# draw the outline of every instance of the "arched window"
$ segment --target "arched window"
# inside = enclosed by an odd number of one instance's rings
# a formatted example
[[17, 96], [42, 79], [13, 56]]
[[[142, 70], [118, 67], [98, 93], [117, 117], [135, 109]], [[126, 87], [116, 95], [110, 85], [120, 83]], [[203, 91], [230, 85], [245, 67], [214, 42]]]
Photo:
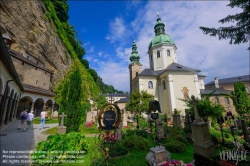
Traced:
[[136, 77], [138, 74], [138, 72], [136, 72]]
[[225, 97], [225, 102], [228, 106], [230, 103], [229, 98]]
[[167, 56], [170, 56], [170, 52], [171, 51], [167, 50]]
[[149, 89], [153, 89], [153, 82], [151, 81], [148, 82], [148, 87]]
[[157, 58], [160, 58], [160, 51], [157, 51]]
[[164, 79], [162, 83], [163, 85], [163, 89], [166, 89], [166, 83]]
[[219, 98], [217, 97], [215, 97], [215, 103], [218, 104], [219, 104]]

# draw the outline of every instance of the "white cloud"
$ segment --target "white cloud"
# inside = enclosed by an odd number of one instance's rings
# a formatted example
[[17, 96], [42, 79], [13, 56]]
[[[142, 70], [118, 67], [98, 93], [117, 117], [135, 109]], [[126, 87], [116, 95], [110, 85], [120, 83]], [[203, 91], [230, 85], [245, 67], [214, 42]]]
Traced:
[[94, 48], [96, 47], [92, 46], [89, 48], [90, 49], [85, 52], [89, 53], [94, 52]]
[[[240, 9], [227, 7], [228, 1], [171, 1], [150, 1], [140, 8], [136, 6], [136, 10], [130, 12], [134, 12], [135, 18], [130, 22], [124, 22], [125, 18], [117, 17], [109, 24], [109, 33], [105, 38], [111, 42], [116, 42], [115, 51], [116, 55], [110, 55], [107, 61], [101, 60], [97, 62], [98, 66], [96, 69], [98, 73], [103, 79], [105, 83], [112, 85], [117, 89], [125, 91], [129, 91], [129, 72], [128, 68], [132, 42], [131, 36], [134, 36], [137, 45], [138, 51], [141, 57], [140, 61], [143, 65], [143, 68], [149, 67], [148, 46], [154, 35], [154, 27], [157, 17], [156, 12], [160, 12], [160, 17], [165, 24], [165, 32], [172, 37], [177, 47], [177, 59], [179, 63], [185, 66], [201, 70], [203, 74], [207, 75], [206, 82], [212, 81], [214, 77], [224, 78], [233, 76], [249, 74], [249, 60], [247, 48], [249, 44], [231, 45], [229, 44], [229, 40], [223, 40], [219, 41], [217, 37], [212, 37], [203, 34], [199, 28], [200, 26], [217, 28], [222, 26], [235, 25], [231, 23], [225, 24], [218, 23], [219, 20], [230, 14], [234, 14], [241, 11]], [[99, 57], [104, 57], [105, 51], [98, 53]], [[134, 7], [131, 7], [131, 11], [135, 9]]]
[[123, 40], [128, 37], [129, 32], [128, 32], [125, 24], [123, 18], [116, 17], [114, 20], [109, 23], [109, 33], [106, 37], [106, 39], [113, 43], [114, 42]]
[[[158, 11], [160, 12], [160, 16], [165, 25], [165, 32], [172, 37], [177, 47], [177, 62], [186, 66], [202, 70], [202, 73], [206, 73], [208, 77], [207, 77], [206, 81], [211, 81], [211, 78], [218, 76], [221, 78], [229, 77], [239, 75], [249, 74], [248, 68], [249, 70], [248, 61], [242, 60], [248, 58], [247, 44], [235, 45], [230, 45], [228, 40], [223, 40], [219, 41], [217, 37], [212, 37], [203, 34], [199, 27], [199, 26], [212, 27], [228, 26], [233, 24], [231, 23], [223, 25], [218, 23], [218, 21], [230, 14], [242, 11], [239, 9], [232, 9], [226, 6], [229, 2], [209, 2], [189, 1], [185, 2], [181, 1], [167, 1], [161, 2], [151, 1], [138, 12], [139, 13], [132, 23], [133, 27], [138, 30], [137, 43], [138, 49], [141, 56], [141, 62], [145, 66], [149, 67], [149, 61], [147, 52], [148, 50], [148, 46], [154, 35], [154, 30], [153, 28], [157, 18], [156, 13]], [[145, 13], [142, 17], [143, 10]]]

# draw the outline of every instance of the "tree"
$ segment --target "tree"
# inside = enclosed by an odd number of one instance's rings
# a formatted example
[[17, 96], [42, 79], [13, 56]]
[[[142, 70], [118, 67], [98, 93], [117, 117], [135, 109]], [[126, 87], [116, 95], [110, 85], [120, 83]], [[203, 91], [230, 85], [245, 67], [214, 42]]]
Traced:
[[65, 120], [65, 124], [64, 124], [67, 128], [67, 133], [71, 132], [72, 131], [78, 131], [83, 117], [84, 117], [86, 110], [82, 108], [86, 107], [85, 108], [87, 107], [86, 103], [82, 102], [83, 95], [82, 80], [80, 72], [78, 68], [76, 68], [76, 70], [72, 72], [69, 78], [70, 79], [65, 80], [65, 85], [64, 83], [61, 93], [62, 97], [63, 96], [60, 101], [59, 106], [60, 106], [59, 111], [60, 115], [63, 111], [67, 116]]
[[[204, 34], [209, 34], [210, 36], [214, 36], [218, 35], [219, 39], [219, 40], [224, 39], [230, 39], [230, 44], [234, 43], [235, 44], [245, 43], [249, 41], [250, 39], [250, 1], [248, 0], [230, 0], [230, 3], [226, 6], [230, 6], [232, 8], [237, 7], [242, 8], [243, 11], [234, 15], [229, 15], [225, 18], [224, 18], [218, 21], [223, 24], [227, 22], [236, 22], [236, 26], [224, 27], [220, 27], [216, 29], [214, 28], [200, 27]], [[248, 49], [250, 50], [250, 46]]]
[[56, 13], [57, 11], [57, 16], [60, 20], [62, 22], [66, 22], [69, 18], [68, 12], [69, 8], [69, 5], [67, 4], [67, 0], [50, 0], [53, 4], [55, 8]]
[[[197, 98], [194, 100], [198, 101], [197, 105], [198, 113], [201, 118], [209, 118], [207, 117], [217, 118], [218, 116], [222, 116], [222, 112], [225, 112], [225, 110], [223, 106], [219, 104], [215, 104], [217, 103], [211, 101], [210, 99], [213, 94], [213, 92], [207, 95], [202, 95], [202, 98], [200, 99]], [[193, 117], [195, 116], [194, 112], [194, 108], [192, 103], [191, 100], [193, 99], [189, 98], [187, 100], [179, 99], [185, 102], [187, 106], [189, 111]]]
[[93, 106], [98, 110], [103, 106], [108, 103], [105, 97], [100, 95], [101, 96], [96, 97], [98, 98], [93, 98], [94, 101], [94, 105]]
[[86, 69], [89, 69], [89, 62], [85, 59], [81, 59], [81, 63], [85, 66]]
[[230, 97], [233, 101], [233, 103], [236, 109], [236, 112], [242, 117], [244, 117], [244, 114], [249, 114], [250, 112], [250, 100], [249, 100], [245, 85], [241, 82], [237, 82], [239, 83], [234, 83], [234, 90], [231, 94]]
[[131, 94], [129, 98], [130, 100], [127, 104], [126, 102], [126, 107], [125, 105], [126, 110], [131, 111], [129, 112], [136, 113], [137, 115], [141, 115], [141, 113], [149, 111], [148, 110], [149, 102], [153, 99], [153, 95], [149, 94], [145, 91], [143, 91], [140, 93], [138, 89], [136, 90], [132, 93]]
[[98, 76], [97, 72], [93, 69], [89, 68], [91, 69], [88, 69], [88, 71], [91, 75], [96, 83]]

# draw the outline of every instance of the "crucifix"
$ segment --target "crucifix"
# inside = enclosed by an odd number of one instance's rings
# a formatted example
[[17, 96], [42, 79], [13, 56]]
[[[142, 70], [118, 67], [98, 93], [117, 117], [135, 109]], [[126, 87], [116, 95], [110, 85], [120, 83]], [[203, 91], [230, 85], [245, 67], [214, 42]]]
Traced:
[[61, 122], [60, 126], [64, 126], [64, 117], [68, 116], [64, 114], [64, 112], [61, 113], [63, 114], [58, 116], [61, 117]]
[[197, 101], [193, 95], [191, 97], [191, 104], [192, 104], [194, 108], [195, 118], [195, 122], [201, 122], [202, 121], [200, 117], [199, 116], [197, 108], [198, 99]]
[[112, 102], [110, 103], [111, 105], [113, 100], [114, 101], [112, 97], [112, 96], [111, 94], [111, 99], [108, 101]]

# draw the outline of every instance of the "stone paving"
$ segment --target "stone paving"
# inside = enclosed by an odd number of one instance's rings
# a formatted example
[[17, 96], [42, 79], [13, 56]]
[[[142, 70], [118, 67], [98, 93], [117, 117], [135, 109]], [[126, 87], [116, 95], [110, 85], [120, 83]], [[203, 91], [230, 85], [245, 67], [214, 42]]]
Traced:
[[30, 165], [29, 163], [25, 163], [30, 161], [30, 153], [35, 149], [35, 145], [39, 142], [46, 140], [46, 139], [48, 135], [41, 134], [41, 132], [53, 127], [58, 126], [58, 124], [46, 124], [46, 121], [45, 124], [45, 129], [39, 129], [40, 124], [33, 124], [33, 125], [29, 131], [23, 132], [22, 130], [18, 130], [18, 128], [20, 124], [20, 120], [15, 120], [0, 132], [2, 136], [0, 136], [1, 144], [1, 146], [0, 151], [1, 149], [0, 160], [1, 166], [15, 165], [22, 166]]

